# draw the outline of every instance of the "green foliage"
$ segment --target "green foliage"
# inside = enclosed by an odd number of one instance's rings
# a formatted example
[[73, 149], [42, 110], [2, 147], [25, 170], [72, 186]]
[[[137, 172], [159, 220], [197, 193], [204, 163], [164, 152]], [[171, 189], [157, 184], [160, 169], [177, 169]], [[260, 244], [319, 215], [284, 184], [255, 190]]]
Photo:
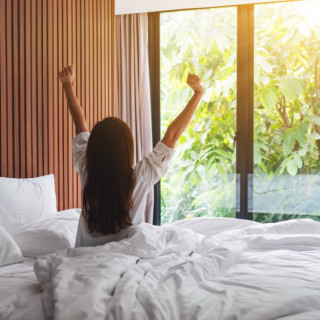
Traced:
[[[161, 200], [162, 219], [164, 223], [184, 218], [199, 216], [225, 216], [234, 217], [236, 209], [236, 156], [234, 139], [236, 127], [236, 81], [237, 77], [236, 52], [236, 27], [237, 11], [235, 7], [169, 13], [161, 14], [161, 125], [162, 134], [193, 94], [185, 83], [189, 72], [198, 74], [202, 79], [206, 92], [194, 120], [179, 140], [176, 155], [166, 176], [162, 179]], [[303, 16], [299, 2], [257, 5], [255, 11], [255, 86], [254, 145], [254, 174], [282, 175], [287, 174], [294, 176], [304, 174], [317, 174], [320, 169], [319, 153], [320, 143], [320, 106], [319, 75], [320, 23], [316, 25]], [[259, 221], [269, 221], [275, 214], [256, 213], [255, 218]]]

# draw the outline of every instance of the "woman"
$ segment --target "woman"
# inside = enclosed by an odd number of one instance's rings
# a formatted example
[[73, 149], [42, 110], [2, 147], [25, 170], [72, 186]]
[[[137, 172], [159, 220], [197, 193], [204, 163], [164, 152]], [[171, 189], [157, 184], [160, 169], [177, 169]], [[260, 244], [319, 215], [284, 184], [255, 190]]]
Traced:
[[146, 196], [155, 183], [165, 174], [168, 168], [168, 164], [174, 153], [173, 149], [177, 141], [191, 120], [204, 92], [198, 76], [189, 73], [187, 83], [193, 89], [194, 94], [188, 104], [173, 122], [169, 126], [163, 138], [155, 147], [152, 152], [140, 161], [133, 167], [134, 146], [132, 134], [128, 126], [120, 119], [113, 117], [108, 117], [96, 124], [90, 134], [82, 109], [75, 95], [73, 87], [74, 75], [74, 68], [72, 64], [64, 68], [59, 74], [66, 96], [70, 112], [76, 128], [76, 137], [73, 138], [72, 147], [75, 169], [79, 172], [83, 194], [83, 205], [77, 233], [76, 246], [95, 246], [122, 239], [128, 236], [129, 226], [138, 224], [142, 222], [146, 203]]

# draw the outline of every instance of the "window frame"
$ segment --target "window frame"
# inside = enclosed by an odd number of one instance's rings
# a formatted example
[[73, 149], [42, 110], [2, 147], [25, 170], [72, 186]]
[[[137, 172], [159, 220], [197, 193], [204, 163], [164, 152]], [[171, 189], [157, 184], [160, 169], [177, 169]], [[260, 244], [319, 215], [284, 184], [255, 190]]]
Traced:
[[[237, 110], [236, 133], [236, 173], [237, 177], [236, 192], [236, 200], [237, 204], [236, 217], [242, 219], [253, 220], [253, 213], [248, 211], [249, 203], [248, 199], [252, 199], [252, 188], [248, 188], [248, 174], [253, 174], [254, 124], [254, 8], [255, 4], [246, 4], [232, 7], [237, 7]], [[160, 34], [160, 14], [164, 12], [153, 12], [148, 14], [148, 35], [149, 61], [151, 96], [153, 147], [160, 139]], [[159, 181], [154, 188], [154, 205], [153, 224], [157, 225], [161, 225], [161, 186]], [[205, 10], [209, 8], [201, 8], [201, 10]]]

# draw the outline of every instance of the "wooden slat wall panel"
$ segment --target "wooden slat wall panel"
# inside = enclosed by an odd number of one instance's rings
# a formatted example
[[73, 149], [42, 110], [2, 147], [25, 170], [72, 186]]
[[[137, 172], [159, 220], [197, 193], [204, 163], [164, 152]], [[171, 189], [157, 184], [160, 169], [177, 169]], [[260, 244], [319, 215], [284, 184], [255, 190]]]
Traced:
[[81, 206], [81, 191], [79, 179], [74, 169], [71, 148], [75, 129], [67, 109], [67, 104], [57, 73], [64, 65], [74, 63], [76, 71], [75, 89], [91, 131], [94, 124], [109, 115], [114, 115], [114, 0], [0, 0], [0, 7], [0, 144], [0, 176], [24, 178], [54, 173], [56, 182], [57, 204], [59, 210]]

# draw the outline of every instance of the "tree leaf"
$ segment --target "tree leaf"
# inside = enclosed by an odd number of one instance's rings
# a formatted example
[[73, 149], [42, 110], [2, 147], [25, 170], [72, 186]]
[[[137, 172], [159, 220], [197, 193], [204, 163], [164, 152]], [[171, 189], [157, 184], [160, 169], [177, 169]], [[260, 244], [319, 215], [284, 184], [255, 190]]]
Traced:
[[302, 157], [306, 156], [307, 152], [307, 149], [303, 149], [305, 148], [301, 149], [298, 151], [298, 154]]
[[254, 147], [254, 164], [260, 165], [262, 159], [261, 154], [260, 148], [255, 144]]
[[290, 159], [289, 158], [285, 158], [287, 159], [283, 160], [280, 166], [279, 174], [281, 175], [284, 171], [285, 170]]
[[263, 75], [260, 80], [261, 81], [263, 85], [268, 85], [269, 84], [271, 80], [270, 77], [269, 77], [265, 75]]
[[273, 109], [276, 105], [277, 101], [277, 96], [274, 89], [270, 88], [263, 88], [263, 89], [260, 93], [260, 100], [262, 104], [266, 107]]
[[273, 71], [273, 67], [267, 59], [259, 58], [261, 59], [257, 59], [257, 63], [264, 71], [268, 73], [272, 73]]
[[303, 92], [303, 88], [299, 80], [292, 78], [290, 78], [280, 83], [279, 86], [282, 92], [288, 101], [293, 101], [296, 97], [297, 95], [301, 95]]
[[226, 173], [224, 168], [220, 163], [216, 163], [216, 166], [220, 175], [225, 175]]
[[317, 125], [320, 125], [320, 117], [316, 115], [313, 115], [312, 118], [312, 122]]
[[301, 158], [298, 154], [295, 154], [294, 159], [295, 163], [299, 169], [301, 169], [303, 165], [303, 162]]
[[215, 150], [216, 152], [217, 153], [225, 158], [230, 159], [232, 158], [232, 156], [231, 152], [227, 152], [221, 149], [217, 149]]
[[297, 173], [298, 168], [294, 160], [292, 159], [288, 162], [287, 166], [287, 170], [288, 172], [291, 176], [295, 176]]
[[191, 151], [190, 155], [193, 160], [198, 160], [199, 156], [195, 151]]
[[290, 132], [286, 132], [283, 143], [283, 154], [286, 156], [290, 154], [293, 149], [295, 144], [295, 140], [296, 140], [294, 135]]
[[304, 130], [302, 129], [304, 128], [296, 128], [295, 134], [296, 138], [302, 147], [303, 146], [304, 146], [306, 142], [306, 134]]
[[313, 133], [309, 136], [314, 140], [319, 140], [320, 138], [320, 134], [314, 131], [315, 132], [311, 132]]

